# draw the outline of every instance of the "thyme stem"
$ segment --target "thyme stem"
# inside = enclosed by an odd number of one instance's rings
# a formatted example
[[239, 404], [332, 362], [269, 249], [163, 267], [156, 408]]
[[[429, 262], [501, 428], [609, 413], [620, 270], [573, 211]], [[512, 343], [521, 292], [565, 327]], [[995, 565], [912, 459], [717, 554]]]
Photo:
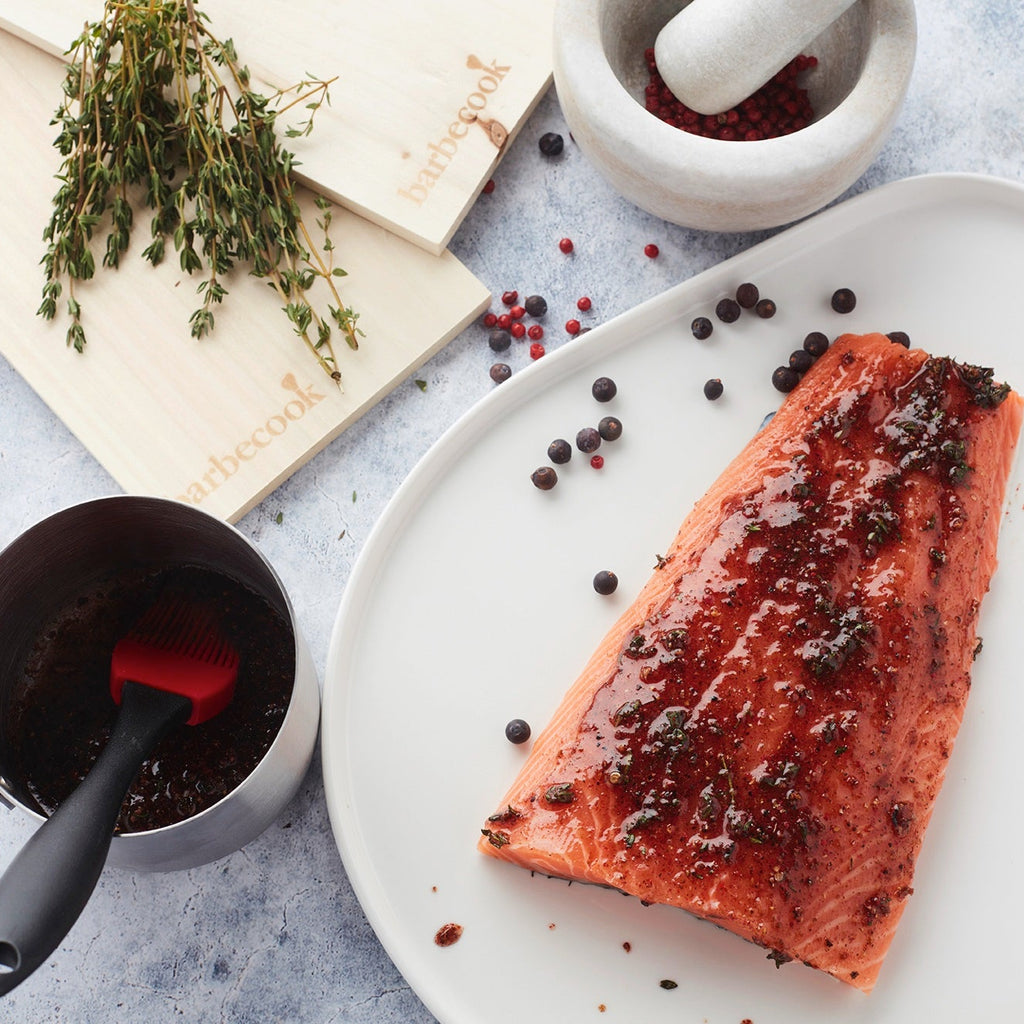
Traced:
[[[130, 242], [134, 204], [152, 209], [150, 243], [142, 255], [155, 265], [162, 260], [170, 238], [184, 273], [206, 270], [196, 289], [203, 299], [189, 319], [192, 336], [202, 338], [214, 329], [214, 308], [226, 297], [225, 276], [239, 263], [272, 286], [293, 329], [327, 374], [341, 382], [332, 341], [332, 324], [339, 328], [349, 348], [358, 348], [357, 314], [344, 305], [334, 279], [346, 274], [334, 265], [328, 202], [318, 197], [323, 244], [316, 246], [298, 206], [291, 175], [294, 159], [277, 141], [276, 118], [302, 103], [310, 114], [300, 126], [287, 128], [287, 137], [308, 134], [333, 81], [311, 79], [267, 96], [256, 93], [230, 39], [216, 38], [196, 0], [106, 0], [100, 21], [87, 25], [69, 49], [62, 101], [51, 122], [60, 128], [55, 144], [63, 158], [51, 219], [45, 230], [44, 282], [39, 315], [53, 319], [66, 282], [67, 343], [82, 352], [86, 339], [74, 284], [93, 276], [92, 237], [101, 224], [107, 233], [103, 265], [115, 268]], [[325, 289], [326, 312], [314, 308], [310, 290]]]

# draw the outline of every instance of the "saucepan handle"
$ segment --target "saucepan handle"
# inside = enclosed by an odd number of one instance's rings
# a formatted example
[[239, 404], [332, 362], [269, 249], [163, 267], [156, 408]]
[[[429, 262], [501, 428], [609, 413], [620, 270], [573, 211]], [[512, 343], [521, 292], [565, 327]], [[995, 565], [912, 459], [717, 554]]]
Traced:
[[10, 992], [46, 960], [75, 923], [87, 903], [102, 872], [122, 801], [140, 766], [167, 730], [187, 718], [192, 706], [187, 698], [128, 682], [110, 740], [83, 782], [32, 835], [0, 879], [0, 996]]

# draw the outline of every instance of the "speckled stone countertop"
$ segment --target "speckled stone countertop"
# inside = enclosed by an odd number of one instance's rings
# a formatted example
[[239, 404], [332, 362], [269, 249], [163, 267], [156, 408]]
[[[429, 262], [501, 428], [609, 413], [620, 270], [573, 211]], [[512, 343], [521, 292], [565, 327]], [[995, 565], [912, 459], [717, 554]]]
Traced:
[[[199, 870], [158, 875], [108, 870], [83, 915], [53, 957], [0, 1005], [0, 1020], [23, 1024], [99, 1024], [110, 1021], [269, 1022], [396, 1022], [422, 1024], [434, 1020], [382, 950], [353, 893], [331, 834], [317, 760], [295, 800], [263, 836], [233, 855]], [[554, 91], [546, 96], [498, 168], [494, 192], [480, 197], [450, 246], [499, 298], [506, 288], [545, 295], [549, 303], [546, 343], [549, 349], [570, 342], [562, 328], [582, 294], [594, 301], [583, 325], [597, 324], [760, 241], [766, 234], [719, 235], [678, 228], [646, 215], [611, 192], [569, 140], [561, 157], [541, 156], [536, 142], [544, 131], [567, 132]], [[415, 374], [427, 387], [408, 380], [243, 519], [238, 527], [263, 550], [285, 583], [321, 674], [341, 592], [368, 533], [402, 479], [446, 428], [494, 386], [487, 373], [493, 359], [483, 328], [473, 325]], [[918, 6], [919, 52], [907, 102], [887, 146], [848, 196], [891, 180], [929, 172], [970, 171], [1024, 180], [1024, 119], [1019, 91], [1024, 78], [1024, 8], [988, 0], [931, 0]], [[37, 520], [71, 503], [118, 491], [113, 481], [14, 371], [0, 359], [0, 543], [5, 544]], [[27, 817], [0, 809], [0, 868], [5, 867], [33, 829]], [[509, 360], [514, 370], [528, 363], [527, 345], [518, 345]], [[577, 248], [572, 259], [562, 257], [556, 242], [571, 235]], [[643, 255], [647, 242], [660, 246], [656, 260]]]

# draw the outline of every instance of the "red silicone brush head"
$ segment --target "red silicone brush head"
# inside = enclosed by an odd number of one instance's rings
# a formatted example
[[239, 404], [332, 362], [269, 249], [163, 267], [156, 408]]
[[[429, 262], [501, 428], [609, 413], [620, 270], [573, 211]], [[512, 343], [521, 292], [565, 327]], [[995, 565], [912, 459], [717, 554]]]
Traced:
[[192, 702], [192, 712], [186, 724], [194, 725], [207, 721], [226, 707], [232, 699], [238, 671], [238, 654], [220, 632], [218, 614], [211, 608], [179, 598], [162, 598], [146, 612], [130, 633], [115, 645], [111, 660], [110, 686], [113, 699], [119, 704], [124, 683], [129, 680], [186, 697]]

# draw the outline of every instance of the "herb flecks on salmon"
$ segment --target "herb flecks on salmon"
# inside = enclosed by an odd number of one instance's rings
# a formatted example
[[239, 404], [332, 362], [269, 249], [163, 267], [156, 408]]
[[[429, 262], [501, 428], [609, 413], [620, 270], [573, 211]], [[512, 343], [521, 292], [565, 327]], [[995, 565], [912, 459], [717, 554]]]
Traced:
[[571, 689], [499, 807], [516, 809], [480, 838], [481, 851], [542, 873], [613, 886], [647, 901], [679, 906], [765, 947], [776, 964], [799, 960], [868, 992], [872, 987], [912, 888], [914, 866], [967, 700], [980, 604], [993, 570], [1002, 502], [1021, 422], [1022, 399], [984, 369], [906, 349], [879, 335], [841, 337], [695, 507], [647, 585], [605, 639]]

